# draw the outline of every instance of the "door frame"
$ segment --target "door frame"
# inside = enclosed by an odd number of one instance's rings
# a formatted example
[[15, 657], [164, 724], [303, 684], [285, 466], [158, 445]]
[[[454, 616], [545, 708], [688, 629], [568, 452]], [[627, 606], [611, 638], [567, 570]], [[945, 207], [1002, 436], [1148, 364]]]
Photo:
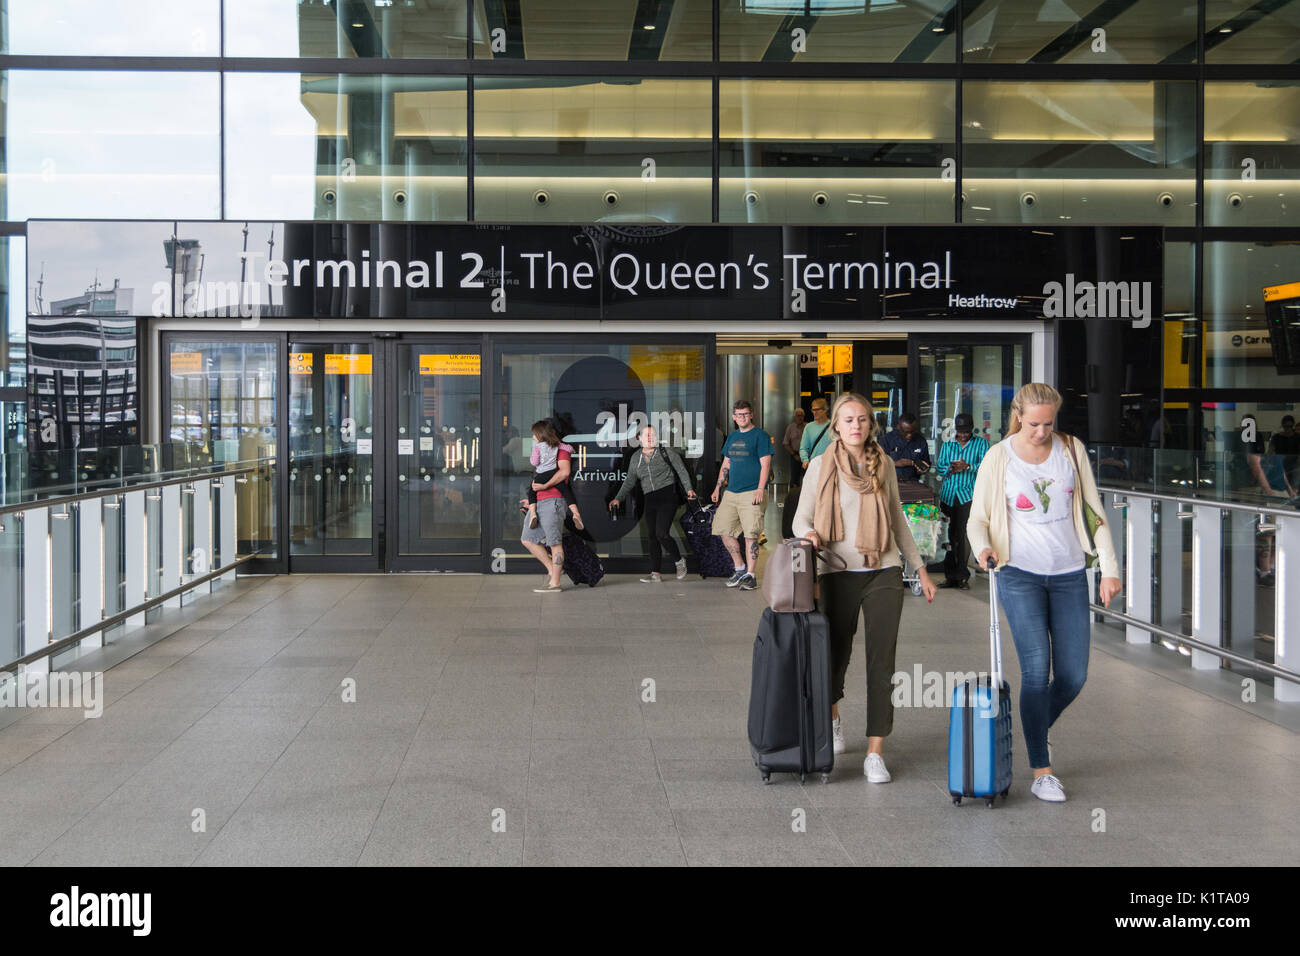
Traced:
[[[996, 345], [1021, 345], [1026, 364], [1025, 381], [1036, 381], [1032, 350], [1032, 332], [1021, 333], [1009, 332], [997, 332], [993, 333], [977, 332], [962, 334], [954, 332], [932, 333], [909, 333], [908, 338], [908, 373], [906, 410], [915, 414], [921, 403], [919, 365], [919, 350], [923, 346], [972, 347]], [[941, 436], [926, 436], [937, 443], [941, 445]]]
[[310, 555], [291, 555], [289, 545], [289, 512], [290, 486], [288, 470], [290, 462], [288, 416], [290, 385], [288, 366], [289, 346], [294, 343], [315, 347], [341, 343], [370, 346], [372, 358], [372, 406], [374, 417], [374, 436], [381, 436], [386, 425], [384, 396], [381, 391], [388, 379], [383, 339], [374, 334], [361, 331], [345, 331], [329, 334], [313, 331], [282, 333], [282, 365], [285, 375], [282, 401], [279, 408], [283, 440], [282, 465], [278, 500], [281, 510], [281, 538], [283, 542], [287, 573], [374, 573], [383, 571], [385, 532], [382, 497], [387, 472], [385, 455], [372, 455], [373, 481], [375, 500], [372, 509], [371, 555], [330, 554]]
[[398, 367], [397, 352], [402, 347], [429, 345], [476, 348], [480, 354], [479, 398], [481, 423], [481, 479], [478, 484], [480, 525], [478, 553], [457, 555], [419, 554], [399, 554], [399, 494], [396, 482], [398, 471], [396, 433], [386, 434], [383, 449], [385, 472], [383, 515], [384, 528], [393, 530], [386, 534], [382, 568], [392, 572], [412, 571], [477, 573], [489, 571], [492, 559], [488, 547], [488, 518], [486, 505], [491, 471], [498, 455], [487, 450], [497, 448], [497, 431], [492, 420], [491, 404], [493, 376], [489, 334], [421, 331], [380, 333], [375, 340], [384, 347], [387, 376], [383, 398], [385, 427], [394, 429], [399, 419], [396, 371]]

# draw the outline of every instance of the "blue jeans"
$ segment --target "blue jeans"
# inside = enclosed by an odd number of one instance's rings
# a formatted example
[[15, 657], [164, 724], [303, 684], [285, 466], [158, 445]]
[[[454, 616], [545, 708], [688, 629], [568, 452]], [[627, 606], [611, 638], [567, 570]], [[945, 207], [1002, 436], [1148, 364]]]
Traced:
[[1084, 570], [1057, 575], [1033, 574], [1008, 565], [996, 572], [998, 596], [1011, 630], [1021, 668], [1020, 715], [1031, 769], [1049, 767], [1047, 732], [1081, 690], [1086, 680], [1090, 643], [1088, 576]]

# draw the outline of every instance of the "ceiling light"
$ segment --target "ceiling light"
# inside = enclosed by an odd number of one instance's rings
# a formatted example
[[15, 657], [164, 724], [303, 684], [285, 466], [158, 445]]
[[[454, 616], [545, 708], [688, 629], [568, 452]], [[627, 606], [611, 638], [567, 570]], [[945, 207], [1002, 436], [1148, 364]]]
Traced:
[[937, 27], [933, 27], [931, 32], [938, 33], [945, 33], [945, 28], [941, 26]]
[[643, 29], [653, 31], [656, 27], [652, 24], [648, 24], [643, 26]]
[[363, 28], [365, 23], [360, 22], [354, 22], [350, 25], [355, 28]]
[[1233, 32], [1232, 27], [1220, 27], [1219, 32], [1222, 34], [1228, 34]]

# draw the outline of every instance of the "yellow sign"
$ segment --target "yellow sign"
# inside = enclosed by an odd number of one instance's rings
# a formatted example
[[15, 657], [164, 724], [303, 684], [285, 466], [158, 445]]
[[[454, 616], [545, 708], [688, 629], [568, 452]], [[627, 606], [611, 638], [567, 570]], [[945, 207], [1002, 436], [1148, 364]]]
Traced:
[[834, 347], [834, 371], [836, 374], [845, 373], [851, 373], [853, 369], [852, 356], [852, 345], [840, 346], [838, 345]]
[[475, 354], [420, 354], [419, 359], [419, 375], [481, 375], [481, 355]]
[[203, 373], [203, 357], [201, 352], [179, 352], [170, 354], [170, 370], [173, 375], [199, 374]]
[[1296, 298], [1300, 298], [1300, 282], [1292, 282], [1276, 286], [1266, 287], [1263, 290], [1264, 298], [1265, 302], [1269, 302]]
[[309, 352], [305, 353], [300, 352], [298, 353], [291, 353], [289, 357], [289, 369], [291, 374], [295, 374], [310, 375], [313, 370], [313, 353]]
[[852, 372], [852, 345], [839, 346], [819, 345], [817, 349], [817, 360], [818, 376], [828, 376], [834, 374], [848, 373]]
[[372, 354], [336, 354], [326, 353], [325, 358], [325, 375], [372, 375]]

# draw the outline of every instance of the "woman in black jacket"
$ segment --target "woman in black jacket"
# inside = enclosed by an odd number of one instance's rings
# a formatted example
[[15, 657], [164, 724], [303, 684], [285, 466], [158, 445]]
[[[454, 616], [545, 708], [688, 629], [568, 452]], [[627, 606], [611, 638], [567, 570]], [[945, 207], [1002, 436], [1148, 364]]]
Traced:
[[640, 448], [628, 462], [627, 475], [614, 499], [609, 504], [611, 511], [620, 506], [638, 483], [641, 487], [645, 504], [645, 521], [649, 536], [651, 571], [648, 576], [640, 579], [642, 583], [660, 583], [663, 550], [667, 551], [675, 565], [677, 580], [686, 577], [686, 563], [671, 535], [672, 520], [679, 506], [676, 484], [679, 479], [689, 499], [696, 498], [689, 475], [680, 456], [668, 446], [658, 444], [656, 431], [652, 426], [643, 425], [638, 433]]

